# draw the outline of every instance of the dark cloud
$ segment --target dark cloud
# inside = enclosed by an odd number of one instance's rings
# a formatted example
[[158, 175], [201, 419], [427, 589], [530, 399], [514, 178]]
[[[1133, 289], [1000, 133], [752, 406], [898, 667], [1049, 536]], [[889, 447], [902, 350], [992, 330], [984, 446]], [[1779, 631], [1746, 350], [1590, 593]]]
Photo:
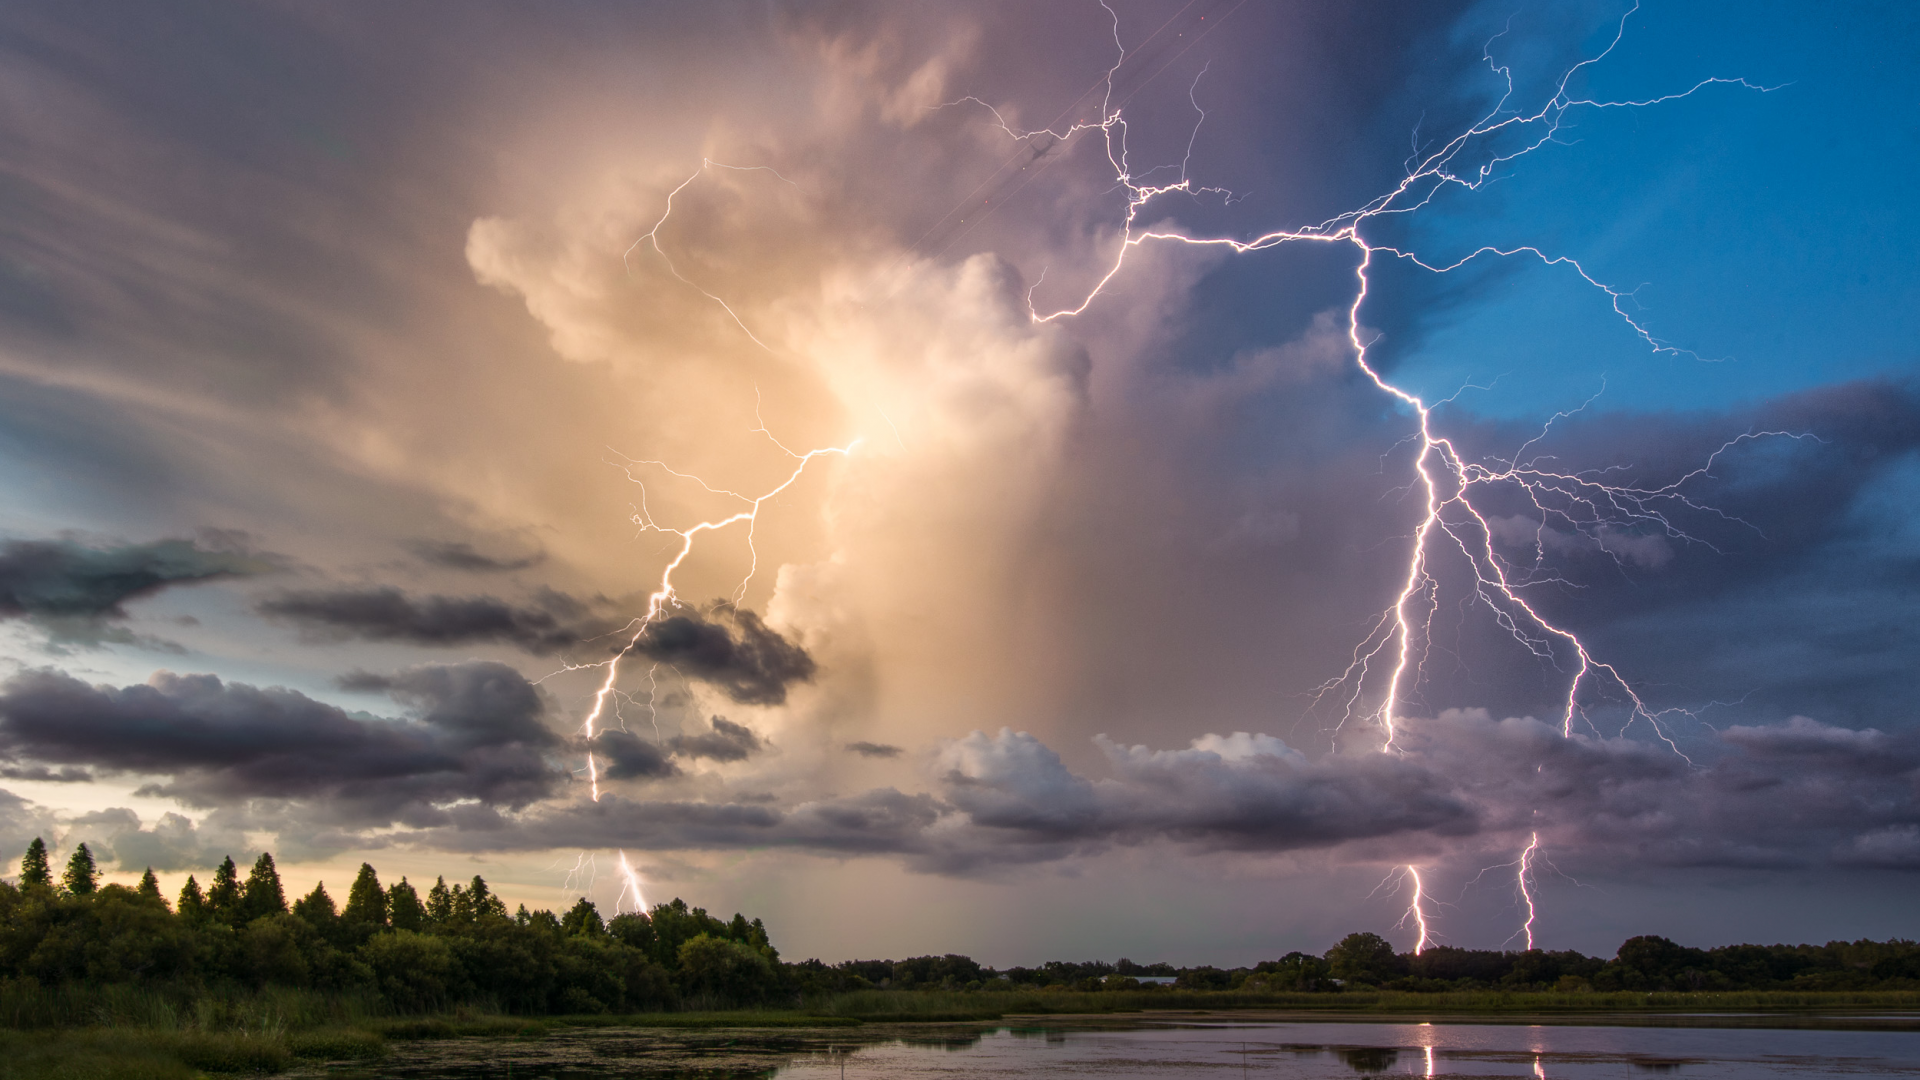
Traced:
[[670, 664], [685, 674], [718, 687], [733, 700], [745, 704], [771, 705], [784, 703], [789, 685], [810, 680], [817, 667], [805, 650], [766, 626], [754, 612], [718, 603], [704, 613], [679, 614], [654, 622], [635, 646], [647, 658]]
[[652, 779], [677, 775], [679, 770], [667, 753], [654, 743], [620, 729], [611, 729], [597, 733], [588, 747], [596, 756], [603, 777], [610, 779]]
[[71, 539], [52, 541], [11, 540], [0, 545], [0, 619], [28, 618], [54, 629], [58, 638], [77, 639], [100, 637], [103, 622], [125, 618], [124, 603], [176, 586], [271, 570], [271, 562], [230, 545], [233, 537], [216, 536], [208, 546], [184, 538], [117, 546], [88, 546]]
[[704, 758], [725, 762], [744, 760], [767, 744], [747, 726], [733, 723], [720, 716], [712, 716], [710, 720], [711, 730], [703, 733], [675, 736], [668, 744], [676, 754], [692, 758]]
[[420, 667], [392, 676], [361, 676], [355, 686], [384, 689], [412, 708], [415, 718], [393, 721], [360, 718], [294, 691], [224, 682], [215, 676], [158, 673], [146, 684], [123, 687], [91, 686], [55, 671], [25, 671], [0, 686], [0, 749], [17, 761], [167, 777], [143, 790], [201, 806], [227, 805], [250, 799], [325, 801], [329, 813], [374, 824], [400, 819], [420, 824], [445, 818], [438, 806], [461, 799], [518, 807], [555, 792], [567, 776], [547, 759], [560, 742], [540, 721], [544, 708], [536, 690], [514, 670], [494, 663]]
[[605, 626], [585, 627], [569, 623], [562, 613], [542, 607], [517, 606], [492, 596], [453, 597], [438, 595], [412, 596], [395, 587], [289, 591], [269, 597], [256, 604], [262, 614], [295, 622], [308, 634], [326, 640], [358, 639], [435, 646], [454, 646], [489, 643], [513, 646], [538, 656], [580, 643], [583, 637], [605, 632]]
[[544, 562], [548, 555], [543, 551], [537, 550], [529, 554], [503, 556], [484, 553], [468, 542], [420, 540], [411, 543], [407, 546], [417, 557], [430, 564], [450, 569], [474, 572], [505, 572], [526, 569]]
[[43, 765], [9, 766], [0, 767], [0, 778], [6, 779], [45, 782], [91, 782], [94, 778], [92, 774], [86, 770], [69, 766], [56, 770]]
[[882, 744], [866, 741], [858, 741], [845, 745], [847, 750], [865, 757], [874, 758], [892, 758], [900, 756], [904, 752], [902, 747], [886, 744]]
[[[499, 643], [541, 656], [613, 634], [629, 623], [607, 613], [612, 605], [603, 599], [585, 601], [549, 590], [540, 592], [532, 605], [515, 604], [492, 596], [413, 595], [393, 586], [288, 591], [265, 598], [255, 606], [264, 615], [297, 623], [304, 632], [323, 640], [356, 639], [443, 647]], [[671, 665], [683, 675], [715, 686], [733, 700], [745, 704], [767, 705], [784, 703], [789, 685], [811, 679], [817, 668], [805, 650], [770, 628], [753, 612], [717, 603], [704, 612], [689, 610], [654, 622], [634, 645], [635, 651], [652, 660]], [[611, 649], [625, 640], [608, 640]]]
[[1156, 750], [1098, 739], [1111, 773], [1102, 779], [1076, 775], [1051, 749], [1024, 732], [976, 733], [947, 745], [940, 793], [906, 793], [890, 788], [781, 805], [752, 800], [640, 802], [609, 793], [598, 803], [545, 803], [518, 813], [489, 811], [484, 822], [444, 822], [411, 835], [411, 840], [462, 850], [529, 849], [585, 844], [676, 849], [787, 847], [833, 854], [886, 854], [922, 871], [967, 875], [1091, 854], [1119, 845], [1171, 843], [1202, 851], [1279, 852], [1336, 848], [1344, 859], [1366, 862], [1472, 860], [1520, 846], [1535, 833], [1564, 868], [1630, 875], [1661, 867], [1794, 871], [1823, 865], [1920, 870], [1920, 740], [1874, 731], [1849, 731], [1800, 717], [1780, 725], [1733, 728], [1693, 765], [1657, 741], [1562, 735], [1557, 727], [1529, 718], [1491, 719], [1481, 710], [1464, 710], [1403, 724], [1400, 752], [1329, 753], [1313, 759], [1265, 735], [1204, 736], [1182, 750]]
[[1389, 754], [1329, 754], [1313, 761], [1276, 739], [1261, 735], [1205, 736], [1186, 750], [1157, 751], [1095, 738], [1116, 775], [1096, 782], [1071, 774], [1053, 751], [1028, 734], [1003, 730], [994, 737], [978, 732], [950, 744], [944, 753], [950, 801], [977, 825], [1029, 837], [1098, 844], [1168, 838], [1211, 848], [1278, 850], [1323, 847], [1360, 838], [1428, 832], [1469, 833], [1477, 829], [1478, 810], [1446, 781], [1415, 762]]

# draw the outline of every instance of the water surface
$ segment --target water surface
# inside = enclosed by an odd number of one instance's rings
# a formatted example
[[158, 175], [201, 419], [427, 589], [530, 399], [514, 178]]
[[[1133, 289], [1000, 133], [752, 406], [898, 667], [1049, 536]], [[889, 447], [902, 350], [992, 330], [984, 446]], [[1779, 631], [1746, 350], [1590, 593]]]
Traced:
[[1530, 1077], [1563, 1080], [1664, 1076], [1684, 1080], [1766, 1080], [1820, 1076], [1920, 1078], [1920, 1019], [1912, 1016], [1793, 1017], [1719, 1014], [1607, 1017], [1605, 1022], [1441, 1022], [1152, 1016], [1041, 1019], [984, 1024], [866, 1026], [858, 1029], [677, 1031], [658, 1029], [569, 1029], [536, 1038], [465, 1038], [397, 1046], [389, 1058], [373, 1067], [326, 1069], [316, 1075], [340, 1078], [355, 1074], [410, 1080], [601, 1080], [605, 1078], [739, 1080], [949, 1080], [1054, 1080], [1065, 1077], [1345, 1080], [1369, 1076]]

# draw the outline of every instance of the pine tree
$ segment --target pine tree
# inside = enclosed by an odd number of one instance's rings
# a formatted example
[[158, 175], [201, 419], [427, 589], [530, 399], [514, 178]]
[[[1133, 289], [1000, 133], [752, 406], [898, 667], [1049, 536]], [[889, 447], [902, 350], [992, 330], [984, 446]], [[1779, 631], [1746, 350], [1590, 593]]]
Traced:
[[151, 867], [147, 867], [136, 888], [138, 894], [164, 903], [158, 881]]
[[229, 923], [239, 921], [241, 913], [240, 907], [241, 893], [237, 867], [229, 855], [216, 870], [206, 897], [206, 907], [213, 916]]
[[263, 852], [256, 861], [245, 883], [241, 904], [247, 921], [269, 915], [286, 912], [288, 908], [282, 883], [270, 853]]
[[83, 842], [76, 847], [63, 874], [63, 887], [70, 893], [76, 895], [85, 895], [93, 893], [97, 888], [100, 875], [91, 852], [87, 845]]
[[426, 901], [424, 914], [428, 923], [436, 927], [448, 925], [453, 919], [455, 910], [454, 896], [442, 877], [436, 878], [436, 883], [429, 892]]
[[492, 892], [481, 876], [475, 875], [467, 888], [467, 900], [470, 911], [469, 919], [477, 919], [490, 916], [507, 917], [505, 902]]
[[425, 922], [425, 912], [417, 891], [404, 877], [387, 892], [391, 926], [397, 930], [421, 931]]
[[32, 886], [51, 887], [52, 882], [46, 846], [41, 838], [36, 837], [31, 843], [21, 861], [21, 871], [20, 880], [22, 887]]
[[319, 882], [311, 893], [293, 904], [292, 913], [317, 929], [326, 929], [338, 919], [334, 903], [324, 887], [324, 882]]
[[176, 911], [185, 918], [196, 919], [205, 914], [207, 909], [207, 902], [196, 879], [191, 874], [182, 889], [176, 905]]
[[388, 925], [389, 900], [386, 892], [381, 887], [374, 869], [370, 864], [363, 863], [351, 888], [342, 916], [348, 922], [378, 927]]

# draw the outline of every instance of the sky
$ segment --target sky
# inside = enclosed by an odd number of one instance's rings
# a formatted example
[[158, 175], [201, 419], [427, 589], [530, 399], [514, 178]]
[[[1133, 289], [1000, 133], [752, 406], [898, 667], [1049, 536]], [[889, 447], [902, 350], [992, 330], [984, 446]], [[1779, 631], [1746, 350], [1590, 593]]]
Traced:
[[364, 860], [389, 880], [484, 877], [513, 905], [688, 903], [764, 918], [787, 959], [963, 953], [1000, 966], [1069, 957], [1246, 965], [1371, 929], [1396, 942], [1611, 951], [1642, 932], [1695, 945], [1911, 935], [1920, 825], [1915, 599], [1920, 599], [1920, 285], [1910, 179], [1920, 155], [1920, 18], [1904, 5], [1504, 3], [612, 4], [15, 4], [0, 16], [0, 850], [87, 842], [119, 881], [152, 867], [169, 887], [271, 849], [292, 891], [344, 887]]

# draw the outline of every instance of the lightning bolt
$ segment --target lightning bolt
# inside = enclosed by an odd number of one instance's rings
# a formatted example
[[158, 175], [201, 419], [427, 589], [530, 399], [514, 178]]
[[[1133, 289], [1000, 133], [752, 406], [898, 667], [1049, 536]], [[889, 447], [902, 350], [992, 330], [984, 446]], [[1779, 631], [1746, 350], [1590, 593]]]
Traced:
[[[1624, 729], [1642, 721], [1676, 753], [1681, 753], [1662, 720], [1686, 709], [1653, 709], [1616, 666], [1597, 657], [1574, 631], [1550, 619], [1526, 595], [1527, 589], [1560, 580], [1544, 573], [1545, 533], [1557, 521], [1598, 542], [1608, 531], [1648, 530], [1681, 542], [1700, 543], [1676, 522], [1677, 510], [1718, 513], [1690, 498], [1683, 486], [1709, 473], [1719, 455], [1744, 440], [1773, 437], [1812, 438], [1787, 432], [1750, 432], [1727, 442], [1701, 466], [1668, 485], [1650, 486], [1613, 482], [1605, 472], [1564, 472], [1527, 455], [1562, 413], [1507, 459], [1473, 460], [1435, 426], [1434, 403], [1388, 380], [1374, 364], [1361, 318], [1377, 260], [1400, 259], [1436, 274], [1447, 274], [1483, 258], [1525, 258], [1572, 274], [1606, 300], [1615, 316], [1653, 353], [1702, 358], [1658, 337], [1630, 308], [1633, 292], [1604, 283], [1574, 258], [1530, 246], [1482, 246], [1450, 263], [1368, 238], [1367, 227], [1380, 219], [1417, 213], [1450, 187], [1476, 192], [1512, 162], [1554, 141], [1570, 115], [1579, 111], [1653, 107], [1723, 85], [1764, 93], [1777, 89], [1738, 78], [1708, 77], [1681, 91], [1638, 100], [1605, 100], [1575, 96], [1567, 89], [1576, 75], [1614, 52], [1637, 5], [1622, 15], [1606, 48], [1563, 72], [1547, 100], [1529, 112], [1516, 109], [1513, 71], [1483, 49], [1483, 60], [1506, 87], [1491, 111], [1435, 149], [1411, 158], [1398, 184], [1363, 205], [1316, 224], [1268, 232], [1248, 240], [1143, 227], [1140, 216], [1156, 201], [1175, 193], [1226, 192], [1218, 188], [1197, 188], [1187, 174], [1192, 140], [1176, 181], [1151, 183], [1130, 168], [1126, 121], [1114, 98], [1114, 76], [1127, 61], [1116, 13], [1103, 2], [1113, 24], [1118, 59], [1106, 73], [1099, 119], [1033, 131], [1016, 130], [992, 105], [971, 96], [948, 105], [977, 104], [1008, 137], [1043, 149], [1098, 132], [1117, 188], [1127, 196], [1116, 253], [1092, 287], [1070, 304], [1044, 310], [1034, 302], [1045, 273], [1029, 293], [1029, 317], [1037, 325], [1082, 315], [1097, 301], [1137, 247], [1152, 243], [1218, 248], [1239, 256], [1295, 243], [1345, 246], [1355, 253], [1354, 290], [1346, 312], [1346, 336], [1358, 367], [1377, 389], [1412, 412], [1415, 422], [1412, 485], [1420, 492], [1423, 510], [1393, 602], [1378, 616], [1344, 671], [1317, 689], [1316, 702], [1331, 694], [1342, 700], [1341, 728], [1354, 719], [1374, 722], [1383, 733], [1382, 750], [1393, 752], [1410, 693], [1418, 684], [1440, 596], [1433, 564], [1446, 551], [1456, 552], [1468, 568], [1474, 597], [1522, 649], [1568, 676], [1558, 712], [1562, 735], [1570, 737], [1577, 719], [1593, 724], [1586, 707], [1605, 695], [1626, 707]], [[1479, 494], [1493, 487], [1519, 491], [1541, 516], [1533, 567], [1517, 566], [1501, 556]], [[1491, 146], [1496, 137], [1518, 145]]]
[[632, 912], [644, 915], [649, 911], [637, 870], [629, 862], [623, 850], [618, 851], [619, 871], [622, 881], [621, 893], [615, 899], [614, 911], [616, 915], [622, 913], [624, 905], [631, 899]]
[[1390, 888], [1397, 888], [1400, 882], [1411, 883], [1412, 892], [1406, 911], [1395, 925], [1396, 930], [1411, 926], [1417, 931], [1417, 939], [1411, 949], [1415, 955], [1421, 954], [1430, 942], [1428, 917], [1425, 910], [1426, 894], [1422, 877], [1417, 867], [1409, 864], [1394, 869], [1370, 892], [1370, 897]]
[[[637, 649], [655, 620], [680, 603], [673, 576], [687, 560], [701, 535], [745, 524], [750, 566], [732, 596], [737, 604], [757, 572], [756, 526], [763, 506], [799, 481], [811, 463], [825, 456], [848, 456], [860, 444], [858, 439], [846, 445], [794, 452], [772, 435], [763, 422], [753, 432], [762, 434], [793, 462], [785, 478], [765, 492], [751, 496], [729, 489], [715, 487], [697, 476], [676, 470], [658, 460], [627, 459], [622, 467], [630, 481], [640, 488], [640, 505], [630, 520], [644, 533], [660, 533], [678, 538], [678, 549], [664, 565], [654, 589], [647, 598], [645, 612], [627, 625], [628, 639], [609, 659], [593, 664], [566, 663], [561, 672], [601, 668], [605, 674], [580, 725], [583, 737], [590, 742], [595, 736], [616, 692], [622, 661]], [[677, 528], [659, 523], [648, 507], [645, 482], [638, 471], [649, 466], [678, 478], [694, 481], [707, 492], [736, 500], [743, 507], [735, 512]], [[589, 749], [585, 759], [592, 800], [599, 801], [597, 760]]]
[[[734, 603], [740, 603], [758, 570], [757, 529], [762, 508], [797, 483], [815, 461], [829, 456], [846, 457], [859, 445], [859, 438], [845, 445], [795, 451], [775, 436], [764, 420], [756, 387], [755, 427], [749, 433], [761, 435], [791, 461], [786, 477], [765, 491], [751, 495], [729, 488], [717, 487], [697, 475], [675, 469], [662, 460], [623, 458], [619, 466], [640, 491], [639, 506], [630, 520], [643, 533], [659, 533], [677, 538], [677, 548], [662, 568], [642, 614], [631, 620], [622, 631], [627, 639], [608, 659], [592, 664], [567, 663], [546, 678], [562, 673], [599, 668], [604, 673], [579, 728], [588, 745], [600, 730], [610, 704], [617, 716], [622, 661], [638, 649], [654, 622], [681, 603], [674, 579], [702, 536], [744, 524], [749, 567], [731, 596]], [[651, 469], [697, 484], [705, 492], [735, 501], [739, 509], [681, 527], [662, 524], [649, 509], [643, 471]], [[630, 274], [633, 255], [644, 243], [661, 261], [673, 277], [717, 304], [747, 338], [772, 353], [726, 300], [683, 275], [660, 243], [660, 233], [671, 218], [674, 199], [709, 170], [767, 171], [786, 183], [793, 183], [769, 167], [727, 165], [703, 158], [700, 168], [668, 193], [661, 218], [622, 255]], [[630, 901], [634, 911], [645, 915], [647, 907], [639, 875], [621, 850], [617, 852], [621, 891], [614, 904], [616, 914]], [[585, 769], [592, 801], [600, 801], [599, 767], [590, 748], [585, 754]], [[593, 858], [583, 852], [567, 879], [569, 887], [584, 874], [590, 888], [594, 872]], [[655, 702], [657, 663], [648, 669], [648, 708], [657, 739], [659, 735]]]
[[1418, 936], [1413, 948], [1414, 955], [1422, 954], [1428, 942], [1429, 935], [1427, 919], [1424, 909], [1424, 884], [1417, 868], [1409, 864], [1405, 869], [1413, 885], [1413, 892], [1408, 911], [1408, 916], [1418, 929]]
[[1536, 917], [1535, 904], [1531, 889], [1531, 875], [1533, 859], [1539, 845], [1538, 832], [1531, 834], [1530, 842], [1519, 857], [1516, 875], [1516, 887], [1526, 907], [1526, 918], [1520, 932], [1524, 935], [1526, 951], [1532, 951], [1534, 947], [1533, 929]]

